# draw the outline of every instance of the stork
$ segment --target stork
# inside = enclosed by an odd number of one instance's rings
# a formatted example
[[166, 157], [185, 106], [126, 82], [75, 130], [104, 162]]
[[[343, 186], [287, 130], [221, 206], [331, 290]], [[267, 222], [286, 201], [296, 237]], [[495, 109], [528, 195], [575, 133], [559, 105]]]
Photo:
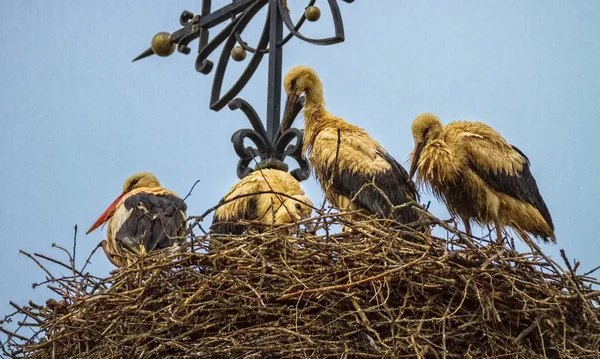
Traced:
[[314, 175], [321, 186], [328, 201], [339, 210], [361, 210], [385, 219], [392, 219], [399, 223], [406, 224], [417, 221], [421, 216], [410, 206], [402, 206], [410, 200], [418, 201], [419, 197], [414, 184], [409, 178], [405, 169], [375, 140], [363, 129], [329, 113], [325, 108], [322, 83], [314, 69], [300, 65], [291, 69], [284, 77], [284, 87], [287, 97], [283, 119], [280, 132], [287, 130], [293, 122], [293, 109], [300, 95], [304, 93], [306, 98], [304, 109], [304, 132], [303, 155], [308, 157]]
[[484, 225], [495, 225], [498, 242], [502, 243], [502, 228], [507, 226], [533, 234], [544, 242], [556, 243], [554, 227], [550, 213], [541, 195], [530, 169], [530, 162], [526, 155], [516, 147], [510, 144], [497, 132], [489, 126], [480, 122], [456, 121], [443, 126], [438, 117], [430, 113], [425, 113], [417, 116], [412, 125], [412, 133], [415, 143], [409, 175], [412, 178], [418, 169], [417, 182], [429, 184], [435, 196], [445, 202], [451, 214], [462, 219], [467, 234], [471, 235], [471, 221]]
[[118, 267], [132, 264], [140, 256], [151, 251], [172, 247], [176, 244], [175, 237], [183, 235], [185, 222], [187, 218], [187, 207], [183, 200], [175, 193], [162, 187], [156, 177], [151, 172], [141, 172], [133, 175], [125, 181], [122, 192], [96, 221], [85, 234], [90, 233], [100, 226], [108, 221], [107, 239], [102, 241], [102, 247], [106, 255], [112, 264]]
[[[293, 223], [311, 216], [313, 207], [313, 203], [305, 194], [298, 181], [289, 173], [274, 169], [260, 169], [252, 172], [233, 186], [227, 195], [221, 200], [222, 204], [216, 209], [211, 227], [212, 233], [241, 235], [250, 225], [239, 222], [246, 221], [258, 222], [266, 226], [257, 225], [254, 229], [260, 232], [268, 225], [280, 225]], [[307, 223], [306, 228], [311, 226]]]

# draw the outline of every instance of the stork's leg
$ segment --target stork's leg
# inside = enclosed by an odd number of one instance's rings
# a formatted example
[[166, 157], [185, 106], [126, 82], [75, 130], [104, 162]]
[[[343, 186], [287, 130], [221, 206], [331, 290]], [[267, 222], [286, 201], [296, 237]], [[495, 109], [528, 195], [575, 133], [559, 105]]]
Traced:
[[504, 246], [503, 232], [501, 227], [496, 221], [495, 228], [496, 226], [497, 242], [498, 244]]
[[463, 222], [467, 236], [472, 238], [472, 236], [471, 227], [469, 219], [465, 217], [461, 217], [461, 219]]

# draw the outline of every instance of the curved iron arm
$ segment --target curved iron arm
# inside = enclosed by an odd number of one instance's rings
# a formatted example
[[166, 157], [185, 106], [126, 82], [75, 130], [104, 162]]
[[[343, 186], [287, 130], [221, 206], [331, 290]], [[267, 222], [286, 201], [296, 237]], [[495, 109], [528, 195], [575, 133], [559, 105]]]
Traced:
[[[255, 14], [247, 11], [239, 17], [240, 20], [227, 39], [223, 47], [219, 60], [213, 81], [213, 85], [211, 93], [211, 100], [210, 108], [217, 112], [236, 96], [243, 89], [254, 73], [265, 54], [261, 51], [254, 53], [248, 64], [238, 79], [225, 94], [221, 97], [221, 90], [227, 65], [231, 58], [230, 53], [237, 41], [234, 33], [241, 33]], [[266, 47], [269, 42], [269, 24], [270, 16], [268, 15], [265, 20], [265, 24], [257, 48], [261, 48]], [[264, 4], [258, 2], [248, 10], [256, 8], [256, 13]], [[262, 2], [267, 2], [267, 0], [262, 0]]]
[[[297, 22], [293, 22], [282, 0], [234, 0], [229, 4], [211, 12], [211, 0], [202, 0], [202, 9], [199, 15], [186, 10], [181, 13], [179, 21], [182, 27], [171, 35], [170, 43], [175, 44], [178, 52], [188, 55], [191, 51], [189, 45], [195, 39], [199, 39], [198, 52], [195, 61], [195, 70], [206, 75], [214, 69], [214, 63], [208, 58], [219, 46], [223, 45], [217, 64], [212, 84], [209, 108], [219, 112], [227, 103], [231, 110], [241, 109], [252, 124], [252, 129], [242, 129], [235, 132], [231, 139], [236, 153], [240, 158], [237, 168], [238, 177], [242, 178], [257, 168], [276, 168], [287, 171], [288, 167], [283, 161], [288, 157], [295, 159], [299, 166], [290, 172], [300, 181], [309, 178], [309, 165], [302, 157], [303, 131], [293, 128], [289, 129], [282, 134], [279, 130], [281, 99], [282, 68], [282, 48], [291, 38], [296, 37], [306, 42], [317, 45], [328, 45], [344, 42], [344, 30], [342, 18], [337, 0], [327, 0], [332, 15], [334, 27], [334, 35], [326, 38], [311, 38], [301, 34], [300, 29], [307, 19], [304, 12]], [[258, 67], [265, 54], [269, 55], [269, 72], [266, 127], [251, 105], [241, 99], [236, 97], [246, 85]], [[244, 70], [228, 90], [223, 93], [223, 83], [231, 51], [236, 44], [252, 54]], [[268, 9], [262, 33], [255, 47], [250, 46], [242, 39], [242, 34], [247, 25], [266, 4]], [[228, 20], [228, 24], [209, 41], [209, 29]], [[154, 55], [153, 49], [149, 48], [132, 61]], [[298, 102], [294, 118], [302, 108], [303, 101]], [[244, 143], [247, 138], [254, 145], [247, 147]], [[307, 6], [313, 6], [316, 0], [309, 0]], [[283, 37], [284, 25], [288, 33]], [[351, 4], [354, 0], [341, 0]], [[252, 168], [253, 161], [258, 161], [257, 165]]]
[[[228, 106], [232, 110], [240, 109], [246, 116], [254, 129], [240, 129], [233, 134], [231, 139], [235, 151], [241, 159], [238, 162], [237, 171], [238, 177], [242, 178], [256, 169], [265, 168], [274, 168], [286, 171], [290, 168], [283, 162], [287, 157], [291, 157], [298, 163], [299, 167], [290, 172], [299, 182], [309, 178], [310, 174], [308, 164], [302, 157], [303, 137], [303, 131], [295, 128], [291, 128], [282, 133], [278, 133], [274, 140], [270, 141], [263, 124], [256, 112], [246, 101], [240, 98], [237, 98], [229, 102]], [[304, 102], [303, 96], [296, 105], [294, 113], [294, 119], [300, 111]], [[247, 139], [253, 142], [254, 146], [246, 146], [244, 142]], [[253, 169], [251, 165], [254, 160], [257, 164]], [[296, 144], [290, 144], [295, 140]]]
[[[291, 34], [306, 42], [317, 45], [329, 45], [338, 43], [344, 41], [344, 33], [343, 24], [340, 11], [338, 6], [336, 0], [328, 0], [329, 5], [332, 13], [335, 31], [335, 36], [329, 38], [319, 39], [309, 38], [301, 34], [299, 31], [293, 23], [289, 15], [285, 10], [282, 1], [278, 3], [280, 13], [286, 26]], [[304, 14], [301, 20], [305, 19]]]

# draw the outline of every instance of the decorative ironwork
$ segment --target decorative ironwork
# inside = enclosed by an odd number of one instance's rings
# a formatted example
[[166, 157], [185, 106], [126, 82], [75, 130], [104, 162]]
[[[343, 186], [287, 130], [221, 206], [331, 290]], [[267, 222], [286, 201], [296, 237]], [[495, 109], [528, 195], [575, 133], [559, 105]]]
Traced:
[[[203, 0], [201, 13], [196, 15], [184, 10], [180, 17], [181, 28], [168, 37], [166, 33], [158, 33], [152, 41], [152, 46], [132, 61], [136, 61], [152, 55], [169, 56], [173, 51], [172, 46], [176, 46], [177, 51], [186, 55], [192, 51], [188, 45], [195, 39], [199, 39], [198, 53], [195, 62], [195, 70], [206, 75], [212, 71], [214, 63], [208, 58], [217, 47], [224, 43], [222, 51], [218, 60], [212, 85], [209, 108], [219, 112], [227, 103], [231, 110], [240, 109], [247, 117], [253, 128], [237, 130], [231, 138], [235, 151], [240, 158], [237, 169], [238, 178], [242, 178], [254, 170], [261, 168], [275, 168], [287, 171], [289, 167], [284, 162], [285, 157], [290, 157], [298, 161], [299, 167], [289, 172], [301, 182], [309, 177], [308, 165], [302, 156], [303, 131], [293, 127], [280, 134], [282, 67], [282, 48], [291, 38], [296, 37], [314, 45], [329, 45], [344, 42], [344, 32], [342, 19], [337, 0], [327, 0], [333, 18], [334, 28], [334, 36], [321, 39], [310, 38], [300, 32], [301, 27], [307, 19], [304, 13], [294, 25], [285, 0], [232, 0], [232, 3], [211, 12], [211, 0]], [[268, 79], [266, 128], [252, 106], [242, 99], [236, 97], [249, 81], [265, 54], [268, 54]], [[223, 95], [222, 90], [225, 72], [235, 45], [252, 54], [245, 69], [235, 83]], [[264, 6], [268, 6], [264, 27], [256, 47], [250, 47], [242, 38], [243, 31], [252, 19]], [[220, 32], [209, 41], [209, 29], [228, 20], [231, 20]], [[303, 102], [302, 97], [296, 105], [294, 117], [302, 110]], [[261, 161], [253, 169], [250, 165], [257, 157]], [[255, 147], [248, 147], [244, 144], [245, 139], [252, 141]], [[309, 0], [307, 7], [314, 6], [316, 0]], [[289, 32], [283, 37], [284, 24]], [[342, 0], [349, 4], [355, 0]]]

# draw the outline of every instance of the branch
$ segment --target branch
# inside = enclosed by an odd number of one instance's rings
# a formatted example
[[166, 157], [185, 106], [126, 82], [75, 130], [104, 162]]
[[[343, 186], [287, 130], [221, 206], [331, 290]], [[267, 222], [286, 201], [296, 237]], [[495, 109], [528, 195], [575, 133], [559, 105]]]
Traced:
[[384, 277], [405, 269], [416, 264], [424, 259], [429, 252], [425, 250], [422, 256], [406, 264], [384, 272], [377, 275], [373, 276], [354, 282], [346, 284], [340, 285], [329, 286], [320, 288], [311, 289], [307, 289], [287, 294], [281, 296], [276, 300], [283, 300], [298, 296], [305, 294], [320, 293], [329, 291], [334, 290], [341, 290], [350, 288], [358, 285], [377, 280]]

